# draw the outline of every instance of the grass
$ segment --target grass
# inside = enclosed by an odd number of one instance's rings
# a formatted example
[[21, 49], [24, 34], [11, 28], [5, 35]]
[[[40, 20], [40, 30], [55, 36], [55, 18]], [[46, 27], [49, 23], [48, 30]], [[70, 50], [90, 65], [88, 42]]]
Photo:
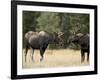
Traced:
[[23, 61], [22, 59], [23, 65], [22, 63], [24, 69], [25, 68], [43, 68], [47, 67], [45, 68], [52, 67], [61, 67], [76, 66], [82, 66], [89, 65], [89, 64], [85, 59], [85, 62], [83, 63], [81, 63], [81, 58], [80, 51], [78, 50], [62, 49], [56, 50], [51, 50], [47, 49], [44, 54], [44, 59], [41, 63], [40, 60], [40, 54], [39, 50], [35, 50], [34, 53], [34, 60], [33, 62], [31, 58], [32, 52], [33, 51], [29, 50], [27, 55], [27, 59], [26, 63], [25, 60], [24, 49], [23, 52], [23, 59], [22, 57]]

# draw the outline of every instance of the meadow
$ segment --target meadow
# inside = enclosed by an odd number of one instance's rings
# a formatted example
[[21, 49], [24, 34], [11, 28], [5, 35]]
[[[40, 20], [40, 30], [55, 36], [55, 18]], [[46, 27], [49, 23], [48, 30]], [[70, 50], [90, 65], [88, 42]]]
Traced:
[[29, 51], [28, 49], [27, 60], [25, 63], [25, 58], [24, 49], [23, 51], [22, 55], [23, 54], [22, 58], [23, 56], [22, 61], [23, 64], [22, 65], [24, 69], [27, 68], [43, 68], [58, 67], [67, 67], [72, 66], [70, 67], [75, 66], [84, 66], [89, 65], [89, 61], [88, 63], [85, 58], [85, 62], [81, 63], [81, 57], [80, 50], [76, 50], [66, 49], [56, 49], [58, 50], [55, 49], [51, 50], [47, 49], [44, 54], [44, 59], [41, 63], [40, 60], [40, 51], [38, 50], [34, 50], [34, 60], [33, 62], [31, 58], [32, 52], [31, 48]]

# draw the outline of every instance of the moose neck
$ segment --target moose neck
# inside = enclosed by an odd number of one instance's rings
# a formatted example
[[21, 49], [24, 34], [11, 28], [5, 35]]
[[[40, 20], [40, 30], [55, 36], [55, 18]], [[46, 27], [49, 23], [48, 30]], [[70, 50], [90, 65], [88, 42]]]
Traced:
[[49, 44], [53, 44], [54, 42], [54, 35], [53, 34], [49, 34]]

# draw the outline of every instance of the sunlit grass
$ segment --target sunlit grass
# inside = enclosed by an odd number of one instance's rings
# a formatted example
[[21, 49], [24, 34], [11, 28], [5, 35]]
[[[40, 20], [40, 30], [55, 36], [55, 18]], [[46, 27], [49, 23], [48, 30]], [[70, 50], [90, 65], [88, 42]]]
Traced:
[[39, 50], [35, 50], [34, 53], [34, 60], [33, 62], [31, 58], [32, 52], [33, 51], [29, 50], [27, 55], [27, 59], [26, 63], [25, 60], [24, 49], [23, 52], [23, 61], [22, 59], [23, 63], [23, 68], [38, 68], [53, 67], [61, 67], [76, 66], [82, 66], [89, 65], [89, 64], [85, 59], [85, 62], [83, 63], [81, 63], [81, 58], [80, 51], [78, 50], [62, 49], [54, 50], [49, 50], [47, 49], [44, 54], [44, 59], [41, 63], [40, 60], [40, 51]]

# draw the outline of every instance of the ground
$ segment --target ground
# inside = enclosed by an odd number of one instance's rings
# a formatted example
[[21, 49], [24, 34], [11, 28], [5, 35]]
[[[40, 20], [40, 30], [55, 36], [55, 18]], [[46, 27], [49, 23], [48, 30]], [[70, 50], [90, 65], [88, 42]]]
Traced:
[[33, 62], [31, 58], [32, 52], [31, 48], [28, 52], [27, 56], [27, 60], [25, 63], [25, 58], [24, 49], [23, 52], [23, 59], [22, 57], [23, 61], [22, 59], [23, 67], [24, 68], [43, 68], [47, 67], [45, 68], [50, 67], [61, 67], [76, 66], [82, 66], [89, 65], [89, 61], [88, 63], [86, 60], [85, 58], [85, 62], [81, 63], [81, 59], [80, 50], [74, 50], [66, 49], [52, 50], [47, 49], [45, 53], [44, 54], [44, 59], [41, 63], [40, 60], [40, 54], [39, 50], [35, 50], [34, 53], [34, 60]]

